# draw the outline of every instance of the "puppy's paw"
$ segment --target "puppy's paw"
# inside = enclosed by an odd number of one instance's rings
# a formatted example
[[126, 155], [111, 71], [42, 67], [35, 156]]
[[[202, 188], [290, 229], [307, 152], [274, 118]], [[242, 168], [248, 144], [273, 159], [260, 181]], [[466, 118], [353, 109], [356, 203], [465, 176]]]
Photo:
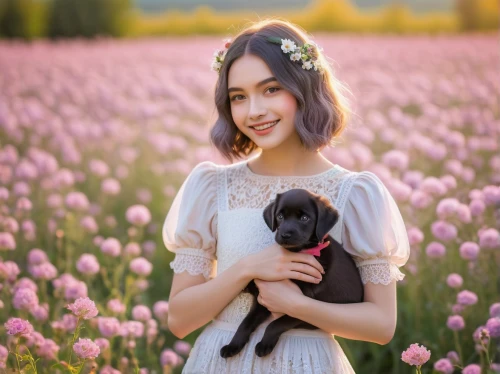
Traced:
[[236, 355], [243, 349], [244, 345], [233, 344], [229, 344], [224, 346], [223, 346], [220, 351], [220, 355], [224, 358], [228, 358], [232, 357]]
[[271, 353], [273, 350], [276, 344], [277, 343], [271, 343], [264, 341], [260, 341], [255, 347], [255, 352], [257, 356], [262, 357], [267, 355]]

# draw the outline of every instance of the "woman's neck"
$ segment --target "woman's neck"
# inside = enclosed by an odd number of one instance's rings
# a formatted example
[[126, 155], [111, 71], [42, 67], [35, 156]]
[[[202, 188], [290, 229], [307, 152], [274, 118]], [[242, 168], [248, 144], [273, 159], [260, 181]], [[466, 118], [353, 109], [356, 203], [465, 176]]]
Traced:
[[270, 149], [262, 152], [246, 165], [251, 169], [251, 171], [257, 174], [275, 176], [295, 176], [299, 175], [303, 176], [319, 174], [335, 166], [330, 162], [319, 152], [309, 152], [311, 151], [295, 152], [291, 151], [285, 155], [272, 152]]

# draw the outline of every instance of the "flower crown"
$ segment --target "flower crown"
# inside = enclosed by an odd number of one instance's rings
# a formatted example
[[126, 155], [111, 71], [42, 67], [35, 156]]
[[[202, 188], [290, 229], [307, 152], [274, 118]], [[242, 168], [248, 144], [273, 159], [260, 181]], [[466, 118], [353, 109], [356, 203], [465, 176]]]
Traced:
[[[322, 66], [313, 52], [315, 47], [318, 51], [322, 51], [322, 48], [312, 41], [300, 47], [296, 46], [292, 40], [286, 39], [282, 39], [278, 37], [267, 37], [267, 40], [272, 43], [280, 45], [283, 52], [289, 56], [291, 61], [297, 61], [302, 63], [302, 68], [308, 70], [312, 68], [316, 71], [322, 72]], [[213, 56], [214, 58], [211, 66], [213, 70], [219, 73], [225, 58], [227, 51], [231, 44], [231, 40], [225, 39], [224, 49], [216, 50]]]

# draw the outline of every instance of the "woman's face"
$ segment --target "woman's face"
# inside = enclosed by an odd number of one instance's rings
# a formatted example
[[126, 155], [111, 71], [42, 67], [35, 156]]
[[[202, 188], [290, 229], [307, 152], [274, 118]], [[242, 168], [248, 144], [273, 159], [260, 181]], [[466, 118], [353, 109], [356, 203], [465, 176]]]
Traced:
[[[233, 120], [240, 131], [253, 141], [256, 145], [264, 150], [274, 148], [283, 143], [292, 136], [298, 137], [295, 128], [294, 121], [297, 108], [297, 102], [294, 96], [280, 85], [265, 62], [257, 56], [248, 54], [241, 57], [234, 61], [228, 73], [228, 89], [231, 111]], [[264, 132], [259, 132], [253, 129], [252, 126], [279, 120], [275, 126]]]

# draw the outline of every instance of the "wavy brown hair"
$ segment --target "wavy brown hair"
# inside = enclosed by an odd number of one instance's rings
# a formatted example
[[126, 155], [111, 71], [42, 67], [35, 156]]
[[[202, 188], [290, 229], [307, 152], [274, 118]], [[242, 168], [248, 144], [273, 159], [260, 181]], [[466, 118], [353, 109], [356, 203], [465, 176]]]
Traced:
[[234, 61], [247, 54], [252, 54], [262, 59], [268, 66], [279, 83], [287, 90], [294, 95], [297, 101], [297, 111], [294, 123], [302, 144], [307, 150], [315, 151], [326, 146], [333, 146], [335, 138], [342, 133], [345, 127], [349, 111], [346, 98], [343, 94], [346, 89], [334, 76], [330, 65], [323, 54], [314, 47], [312, 52], [321, 64], [323, 72], [302, 69], [300, 63], [290, 61], [288, 55], [283, 52], [280, 46], [267, 41], [267, 37], [276, 37], [292, 40], [296, 45], [301, 46], [309, 41], [307, 34], [303, 29], [287, 21], [276, 19], [267, 19], [249, 25], [237, 34], [228, 49], [221, 67], [215, 89], [215, 105], [218, 113], [218, 117], [210, 132], [210, 141], [221, 153], [225, 158], [232, 162], [232, 157], [241, 158], [241, 155], [247, 156], [259, 147], [238, 129], [232, 118], [228, 89], [228, 73]]

